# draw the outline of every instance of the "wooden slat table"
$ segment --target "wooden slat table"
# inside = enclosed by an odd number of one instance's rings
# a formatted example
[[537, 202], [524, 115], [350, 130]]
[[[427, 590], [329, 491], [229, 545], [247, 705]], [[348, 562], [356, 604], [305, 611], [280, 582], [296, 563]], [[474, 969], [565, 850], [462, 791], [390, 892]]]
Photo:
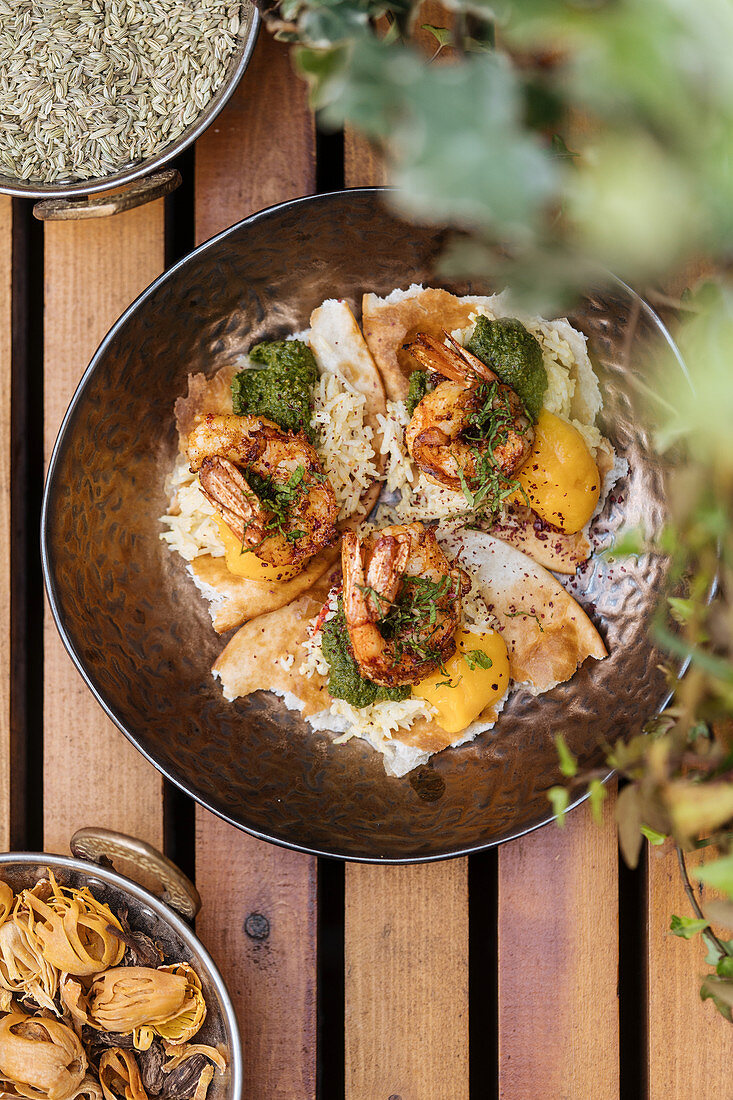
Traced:
[[[667, 853], [652, 849], [635, 873], [619, 866], [609, 798], [600, 828], [580, 809], [563, 830], [548, 826], [495, 852], [424, 867], [377, 867], [322, 862], [252, 840], [172, 791], [105, 718], [68, 660], [41, 600], [40, 564], [36, 547], [43, 456], [48, 459], [66, 405], [98, 341], [129, 302], [180, 253], [264, 205], [327, 188], [379, 182], [381, 170], [375, 156], [351, 135], [318, 138], [303, 86], [291, 72], [287, 51], [262, 33], [251, 66], [234, 99], [181, 165], [187, 183], [173, 199], [102, 221], [40, 225], [31, 220], [29, 205], [0, 197], [0, 371], [4, 395], [0, 441], [0, 529], [3, 533], [0, 620], [6, 639], [0, 674], [0, 836], [5, 846], [64, 852], [76, 827], [102, 823], [162, 845], [195, 876], [205, 904], [197, 927], [228, 980], [243, 1030], [247, 1100], [461, 1100], [497, 1097], [519, 1100], [642, 1098], [678, 1100], [733, 1100], [733, 1029], [697, 998], [700, 952], [667, 933], [669, 913], [688, 911], [674, 861]], [[252, 914], [266, 918], [252, 937]]]

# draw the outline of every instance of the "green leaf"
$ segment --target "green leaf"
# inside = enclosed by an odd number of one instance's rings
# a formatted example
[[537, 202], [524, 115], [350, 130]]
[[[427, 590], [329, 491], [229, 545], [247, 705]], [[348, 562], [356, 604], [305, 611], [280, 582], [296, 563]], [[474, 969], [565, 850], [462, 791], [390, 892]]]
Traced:
[[444, 27], [440, 27], [425, 23], [421, 25], [422, 29], [428, 31], [436, 40], [442, 48], [452, 43], [452, 34], [450, 30]]
[[718, 945], [719, 942], [723, 949], [729, 956], [733, 956], [733, 940], [726, 941], [720, 939], [717, 944], [713, 939], [704, 934], [703, 938], [708, 942], [708, 952], [705, 958], [705, 962], [716, 967], [721, 957], [721, 949]]
[[692, 875], [700, 881], [724, 893], [733, 899], [733, 853], [727, 856], [704, 865], [698, 868], [693, 869]]
[[705, 928], [709, 927], [709, 921], [672, 914], [670, 932], [675, 935], [687, 939], [691, 939]]
[[568, 747], [562, 734], [557, 734], [554, 738], [559, 760], [560, 772], [567, 778], [572, 778], [577, 774], [578, 768], [577, 762], [575, 757]]
[[477, 668], [488, 670], [492, 667], [493, 663], [491, 659], [486, 653], [481, 650], [476, 649], [464, 653], [464, 657], [471, 671]]
[[733, 1022], [733, 1016], [731, 1010], [733, 1006], [733, 981], [710, 974], [703, 983], [700, 992], [701, 1000], [712, 999], [716, 1007], [729, 1021]]
[[556, 821], [559, 827], [564, 827], [565, 823], [565, 816], [569, 803], [569, 792], [565, 787], [559, 786], [554, 786], [548, 790], [547, 796], [552, 806]]
[[668, 597], [668, 601], [673, 619], [680, 624], [684, 624], [690, 620], [694, 612], [694, 604], [692, 600], [675, 597]]
[[598, 825], [602, 825], [602, 807], [604, 802], [607, 797], [607, 790], [605, 784], [599, 779], [594, 779], [589, 782], [588, 789], [589, 803], [592, 815], [595, 821]]
[[664, 834], [659, 832], [644, 824], [642, 824], [640, 830], [643, 836], [653, 845], [660, 845], [664, 843], [667, 838]]
[[716, 973], [720, 976], [726, 978], [733, 978], [733, 958], [729, 955], [725, 955], [718, 960], [716, 967]]

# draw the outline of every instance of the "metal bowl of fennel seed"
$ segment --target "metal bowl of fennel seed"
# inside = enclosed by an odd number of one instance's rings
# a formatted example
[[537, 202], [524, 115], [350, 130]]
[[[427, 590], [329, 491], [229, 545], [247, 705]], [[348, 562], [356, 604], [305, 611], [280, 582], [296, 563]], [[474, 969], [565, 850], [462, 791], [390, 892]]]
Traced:
[[[257, 36], [260, 16], [249, 0], [0, 0], [0, 193], [46, 200], [33, 210], [41, 218], [97, 217], [136, 205], [173, 190], [181, 178], [175, 170], [161, 170], [206, 129], [232, 95], [250, 59]], [[129, 185], [112, 198], [87, 197]]]

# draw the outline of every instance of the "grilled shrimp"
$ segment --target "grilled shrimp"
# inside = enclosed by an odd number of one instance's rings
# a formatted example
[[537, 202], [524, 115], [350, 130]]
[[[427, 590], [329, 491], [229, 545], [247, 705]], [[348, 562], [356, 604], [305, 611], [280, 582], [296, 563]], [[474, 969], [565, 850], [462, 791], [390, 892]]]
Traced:
[[345, 532], [342, 545], [343, 603], [353, 656], [363, 675], [374, 682], [390, 687], [419, 681], [437, 668], [455, 652], [454, 634], [460, 618], [461, 597], [471, 586], [465, 574], [446, 559], [437, 542], [433, 528], [418, 523], [390, 526], [368, 536], [361, 542], [354, 532]]
[[518, 396], [509, 386], [500, 382], [495, 372], [446, 333], [450, 347], [429, 335], [420, 332], [413, 342], [404, 346], [424, 369], [441, 374], [445, 379], [419, 402], [405, 431], [405, 441], [409, 454], [430, 480], [454, 490], [474, 486], [483, 469], [494, 467], [504, 479], [509, 479], [527, 459], [533, 442], [534, 428]]
[[298, 565], [335, 540], [338, 508], [333, 487], [324, 473], [316, 451], [304, 437], [285, 432], [277, 424], [263, 417], [207, 414], [197, 417], [188, 439], [188, 454], [191, 471], [198, 472], [202, 491], [246, 550], [273, 566]]

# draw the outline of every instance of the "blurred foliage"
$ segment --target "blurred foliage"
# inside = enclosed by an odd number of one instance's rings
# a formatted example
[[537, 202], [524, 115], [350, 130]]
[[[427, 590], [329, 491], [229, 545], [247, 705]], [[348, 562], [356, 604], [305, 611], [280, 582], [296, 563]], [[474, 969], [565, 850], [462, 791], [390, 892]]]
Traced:
[[[701, 997], [711, 1000], [728, 1021], [733, 1021], [733, 940], [724, 937], [733, 933], [733, 435], [729, 426], [733, 423], [733, 287], [723, 279], [707, 283], [679, 303], [684, 317], [676, 334], [688, 373], [669, 363], [664, 374], [664, 394], [653, 390], [651, 400], [663, 410], [657, 437], [658, 447], [676, 451], [669, 482], [671, 520], [656, 545], [647, 545], [638, 534], [612, 551], [617, 557], [629, 552], [669, 554], [672, 585], [686, 594], [667, 597], [657, 613], [652, 633], [661, 650], [668, 655], [667, 673], [672, 699], [662, 714], [650, 717], [643, 734], [608, 748], [607, 761], [626, 781], [615, 804], [621, 850], [628, 865], [637, 865], [644, 837], [652, 844], [664, 844], [669, 837], [677, 848], [685, 889], [695, 916], [673, 914], [669, 931], [688, 940], [700, 934], [708, 945], [707, 962], [716, 968], [702, 982]], [[557, 738], [560, 773], [591, 790], [603, 778], [603, 770], [581, 775], [563, 740]], [[569, 791], [563, 803], [556, 788], [547, 794], [556, 813], [569, 805]], [[688, 870], [684, 853], [705, 851], [708, 859]], [[706, 886], [707, 903], [691, 879]]]
[[[508, 286], [531, 307], [551, 311], [607, 268], [632, 281], [668, 280], [701, 253], [725, 267], [733, 239], [733, 1], [714, 0], [451, 0], [442, 22], [409, 0], [262, 0], [261, 9], [275, 35], [295, 44], [296, 66], [310, 84], [312, 102], [327, 127], [349, 126], [380, 148], [397, 189], [390, 200], [408, 217], [460, 230], [443, 258], [445, 274], [477, 275]], [[731, 1021], [733, 1006], [733, 941], [714, 931], [713, 924], [733, 929], [733, 374], [733, 286], [721, 279], [678, 303], [685, 318], [678, 337], [689, 375], [676, 364], [650, 398], [664, 417], [657, 443], [678, 452], [669, 492], [673, 518], [657, 547], [629, 544], [613, 552], [662, 552], [670, 556], [672, 579], [683, 591], [660, 607], [653, 633], [668, 658], [671, 703], [662, 716], [651, 716], [644, 735], [609, 748], [608, 762], [626, 780], [616, 804], [623, 857], [635, 866], [644, 840], [657, 845], [673, 838], [694, 916], [673, 915], [672, 934], [706, 939], [712, 971], [700, 990]], [[601, 820], [606, 769], [582, 776], [562, 736], [557, 742], [561, 773], [573, 788], [586, 785], [593, 815]], [[682, 853], [706, 847], [718, 854], [690, 873], [723, 897], [701, 906]], [[560, 823], [571, 799], [566, 785], [547, 792]], [[686, 675], [678, 681], [679, 661], [690, 661]]]
[[390, 180], [400, 188], [392, 200], [411, 217], [470, 231], [455, 242], [449, 258], [450, 273], [496, 275], [550, 306], [587, 282], [588, 271], [608, 267], [633, 280], [664, 276], [700, 251], [726, 258], [733, 243], [733, 73], [733, 4], [728, 0], [502, 0], [450, 0], [441, 23], [430, 7], [430, 24], [422, 22], [421, 4], [400, 0], [260, 0], [264, 16], [277, 36], [296, 44], [296, 64], [310, 84], [312, 102], [328, 127], [349, 126], [379, 146], [386, 159]]

